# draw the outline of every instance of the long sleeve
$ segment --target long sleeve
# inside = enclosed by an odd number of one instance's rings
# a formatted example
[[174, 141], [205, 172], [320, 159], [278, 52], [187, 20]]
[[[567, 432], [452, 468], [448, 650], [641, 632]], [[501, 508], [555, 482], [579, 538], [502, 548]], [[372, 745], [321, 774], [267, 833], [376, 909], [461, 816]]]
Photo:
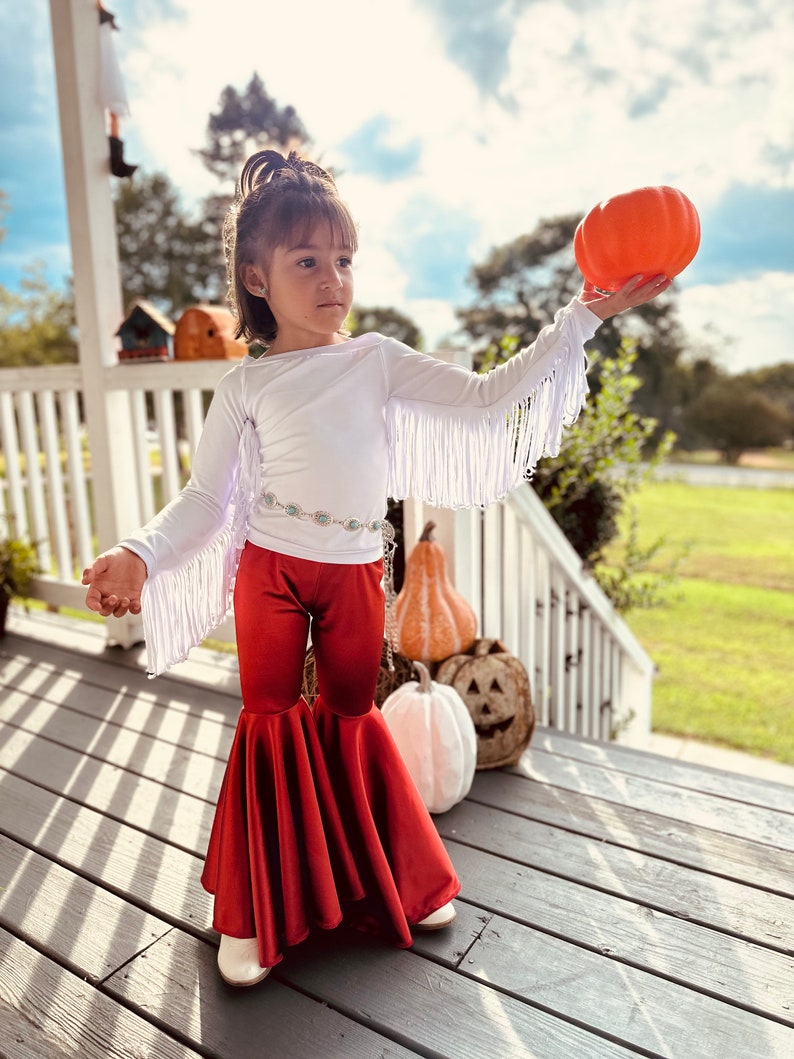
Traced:
[[221, 380], [208, 410], [201, 436], [191, 463], [191, 477], [181, 492], [143, 527], [120, 543], [137, 553], [145, 561], [149, 576], [179, 566], [223, 530], [229, 519], [229, 510], [239, 457], [241, 431], [246, 418], [242, 398], [241, 373], [238, 369], [229, 373]]
[[386, 413], [389, 448], [389, 495], [396, 499], [412, 496], [440, 507], [485, 506], [503, 498], [531, 473], [539, 457], [558, 454], [563, 428], [577, 418], [587, 393], [585, 342], [594, 334], [601, 320], [576, 299], [556, 314], [554, 322], [542, 331], [535, 342], [504, 364], [483, 375], [413, 352], [393, 341], [384, 344], [383, 353], [389, 396]]
[[181, 660], [223, 620], [229, 605], [241, 549], [244, 545], [252, 502], [258, 490], [259, 451], [255, 428], [245, 415], [240, 394], [242, 378], [231, 373], [222, 380], [211, 405], [193, 461], [191, 479], [179, 495], [141, 529], [120, 543], [143, 558], [148, 572], [142, 596], [142, 614], [150, 675], [155, 675]]

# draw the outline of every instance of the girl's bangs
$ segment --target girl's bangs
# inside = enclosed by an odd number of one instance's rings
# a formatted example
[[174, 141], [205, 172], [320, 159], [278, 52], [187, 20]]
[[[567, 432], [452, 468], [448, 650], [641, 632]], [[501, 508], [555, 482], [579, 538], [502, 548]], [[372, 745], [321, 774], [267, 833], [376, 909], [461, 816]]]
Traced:
[[277, 245], [286, 246], [300, 246], [308, 244], [315, 229], [324, 223], [328, 224], [333, 244], [356, 251], [358, 247], [358, 230], [345, 204], [339, 200], [324, 198], [291, 203], [289, 208], [282, 212], [282, 222], [276, 240]]

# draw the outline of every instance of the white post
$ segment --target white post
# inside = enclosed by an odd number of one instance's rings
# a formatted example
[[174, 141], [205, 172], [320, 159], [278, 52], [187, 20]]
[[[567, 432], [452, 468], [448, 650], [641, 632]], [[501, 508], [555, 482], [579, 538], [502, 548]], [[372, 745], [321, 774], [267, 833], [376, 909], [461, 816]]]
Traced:
[[[104, 369], [118, 363], [114, 336], [123, 318], [114, 212], [110, 188], [108, 132], [101, 97], [99, 17], [95, 0], [50, 0], [50, 7], [71, 245], [85, 420], [90, 438], [93, 502], [99, 550], [106, 550], [141, 523], [133, 453], [134, 449], [129, 402], [125, 392], [106, 392]], [[127, 618], [108, 622], [109, 640], [127, 647], [143, 639], [140, 618]]]

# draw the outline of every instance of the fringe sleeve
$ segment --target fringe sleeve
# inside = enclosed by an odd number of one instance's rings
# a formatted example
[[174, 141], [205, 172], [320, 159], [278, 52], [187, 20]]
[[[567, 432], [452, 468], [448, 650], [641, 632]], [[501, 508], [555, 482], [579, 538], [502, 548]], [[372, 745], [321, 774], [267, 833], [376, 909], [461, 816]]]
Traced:
[[[481, 376], [447, 364], [457, 374], [437, 372], [438, 395], [392, 396], [388, 401], [386, 416], [389, 451], [389, 495], [395, 499], [413, 497], [441, 508], [485, 507], [504, 498], [531, 474], [540, 457], [558, 455], [563, 428], [576, 420], [588, 391], [583, 343], [594, 334], [599, 319], [576, 300], [558, 312], [554, 323], [542, 331], [535, 343], [505, 365]], [[446, 383], [451, 382], [452, 397], [446, 403]]]
[[253, 501], [258, 492], [259, 460], [258, 440], [253, 424], [247, 419], [242, 432], [234, 486], [224, 525], [218, 534], [188, 559], [176, 567], [157, 572], [145, 581], [142, 597], [142, 615], [147, 654], [149, 676], [153, 677], [185, 659], [191, 649], [201, 643], [224, 618], [229, 607], [240, 557], [246, 538]]

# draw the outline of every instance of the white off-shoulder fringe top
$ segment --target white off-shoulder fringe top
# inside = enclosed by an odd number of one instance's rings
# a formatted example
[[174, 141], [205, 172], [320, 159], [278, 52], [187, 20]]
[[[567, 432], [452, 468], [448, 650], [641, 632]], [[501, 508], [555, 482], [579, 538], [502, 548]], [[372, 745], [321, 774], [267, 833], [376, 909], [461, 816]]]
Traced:
[[192, 464], [190, 480], [180, 494], [140, 530], [120, 543], [143, 558], [147, 568], [142, 610], [150, 673], [157, 674], [180, 660], [222, 620], [227, 610], [244, 541], [287, 554], [326, 563], [366, 563], [381, 557], [383, 544], [377, 530], [385, 515], [387, 498], [413, 497], [442, 508], [485, 506], [503, 498], [529, 475], [540, 457], [558, 453], [563, 427], [576, 419], [587, 393], [583, 344], [594, 334], [601, 320], [574, 298], [532, 344], [504, 364], [483, 375], [417, 352], [394, 339], [371, 333], [337, 344], [242, 360], [218, 384]]

